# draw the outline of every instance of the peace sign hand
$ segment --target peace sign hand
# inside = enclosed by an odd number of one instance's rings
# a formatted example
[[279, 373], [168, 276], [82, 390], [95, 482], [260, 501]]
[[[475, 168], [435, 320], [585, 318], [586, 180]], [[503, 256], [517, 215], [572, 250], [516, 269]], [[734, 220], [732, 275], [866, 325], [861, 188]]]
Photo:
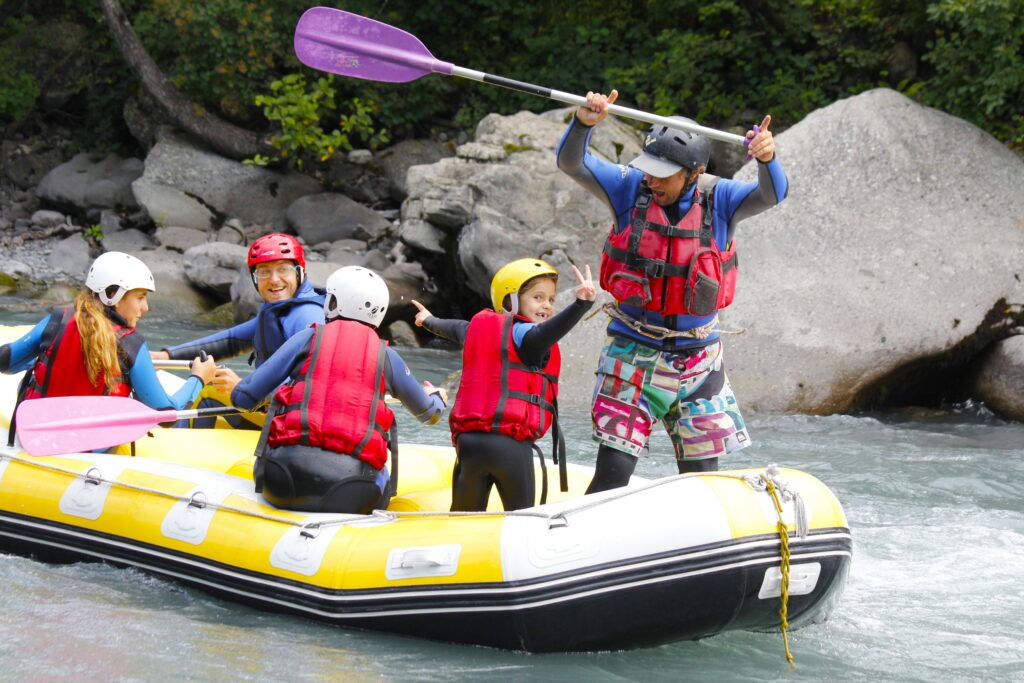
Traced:
[[746, 139], [744, 143], [748, 148], [749, 155], [764, 163], [771, 161], [775, 154], [775, 146], [772, 132], [768, 130], [771, 120], [771, 115], [766, 115], [760, 125], [756, 125], [744, 135]]
[[581, 300], [594, 301], [596, 298], [596, 289], [592, 280], [591, 270], [588, 263], [585, 267], [585, 276], [574, 264], [572, 267], [573, 272], [579, 284], [576, 290], [576, 298]]
[[416, 326], [422, 327], [427, 319], [433, 315], [429, 310], [416, 300], [411, 300], [411, 303], [418, 309], [414, 321]]

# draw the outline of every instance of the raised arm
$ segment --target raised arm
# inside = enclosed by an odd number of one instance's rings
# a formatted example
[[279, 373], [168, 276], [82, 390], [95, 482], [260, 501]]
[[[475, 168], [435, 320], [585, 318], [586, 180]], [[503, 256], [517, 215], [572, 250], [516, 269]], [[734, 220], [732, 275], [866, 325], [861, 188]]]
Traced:
[[390, 393], [401, 401], [403, 405], [420, 423], [432, 425], [440, 421], [446, 406], [444, 398], [440, 391], [432, 391], [428, 393], [413, 374], [399, 354], [393, 349], [388, 346], [385, 371], [385, 381]]

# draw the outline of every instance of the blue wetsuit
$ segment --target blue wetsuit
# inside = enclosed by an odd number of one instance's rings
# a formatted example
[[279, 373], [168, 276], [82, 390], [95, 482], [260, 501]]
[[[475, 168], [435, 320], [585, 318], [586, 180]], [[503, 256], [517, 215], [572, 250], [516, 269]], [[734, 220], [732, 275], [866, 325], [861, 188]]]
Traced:
[[[637, 196], [643, 183], [643, 173], [635, 168], [611, 163], [590, 153], [588, 147], [592, 128], [580, 123], [574, 116], [557, 149], [557, 166], [604, 203], [612, 213], [617, 232], [630, 225]], [[713, 187], [713, 229], [718, 248], [723, 251], [732, 240], [736, 224], [781, 202], [788, 194], [788, 181], [778, 160], [774, 159], [767, 163], [758, 162], [758, 182], [747, 182], [720, 178]], [[703, 326], [711, 322], [716, 314], [704, 316], [678, 315], [665, 317], [638, 307], [619, 304], [620, 310], [632, 318], [656, 326], [683, 331]], [[651, 338], [633, 330], [614, 318], [608, 328], [609, 334], [626, 337], [660, 349], [667, 350], [706, 345], [717, 340], [720, 332], [716, 329], [707, 338], [695, 339], [682, 337], [668, 338], [663, 341]], [[673, 224], [691, 208], [695, 188], [691, 188], [674, 207], [663, 207]]]
[[[141, 334], [137, 331], [120, 339], [119, 347], [122, 352], [122, 361], [128, 372], [128, 381], [136, 399], [151, 408], [159, 410], [170, 409], [179, 410], [189, 406], [195, 400], [203, 386], [202, 381], [197, 376], [190, 376], [184, 385], [172, 395], [168, 395], [159, 380], [149, 354], [149, 349]], [[32, 371], [39, 355], [47, 350], [43, 347], [43, 332], [51, 320], [52, 314], [42, 319], [34, 328], [20, 338], [0, 348], [0, 371], [9, 374], [22, 371]], [[85, 367], [83, 358], [83, 373]]]
[[276, 352], [284, 342], [313, 323], [323, 324], [325, 320], [323, 311], [324, 295], [316, 291], [307, 278], [299, 287], [293, 297], [287, 300], [262, 304], [253, 319], [193, 341], [183, 343], [164, 349], [172, 359], [194, 359], [202, 349], [219, 360], [236, 356], [252, 350], [256, 367], [260, 366]]

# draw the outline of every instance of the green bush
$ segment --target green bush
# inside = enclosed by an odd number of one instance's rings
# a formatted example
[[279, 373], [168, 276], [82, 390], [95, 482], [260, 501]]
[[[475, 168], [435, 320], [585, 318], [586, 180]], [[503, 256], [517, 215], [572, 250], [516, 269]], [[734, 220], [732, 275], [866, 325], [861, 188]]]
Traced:
[[928, 17], [935, 23], [935, 35], [925, 59], [934, 66], [934, 75], [923, 90], [924, 100], [931, 105], [968, 120], [1019, 146], [1024, 145], [1024, 43], [1024, 8], [1020, 0], [942, 0], [928, 6]]
[[[1024, 74], [1019, 56], [1024, 49], [1023, 0], [796, 0], [786, 3], [751, 0], [583, 0], [572, 3], [525, 3], [520, 0], [347, 0], [343, 8], [396, 26], [418, 37], [437, 58], [468, 68], [578, 94], [618, 88], [624, 102], [657, 112], [688, 115], [710, 126], [750, 123], [769, 111], [782, 126], [794, 124], [812, 110], [868, 88], [887, 85], [981, 126], [1005, 140], [1024, 145]], [[295, 22], [311, 3], [302, 0], [122, 0], [141, 41], [172, 83], [201, 107], [251, 129], [281, 126], [281, 152], [316, 160], [344, 137], [373, 144], [375, 128], [386, 127], [395, 138], [421, 134], [434, 126], [455, 124], [470, 130], [486, 113], [552, 109], [552, 101], [492, 86], [436, 75], [398, 85], [342, 77], [330, 82], [330, 92], [314, 89], [323, 75], [297, 64], [292, 45]], [[47, 0], [48, 15], [86, 25], [95, 39], [83, 53], [76, 94], [61, 111], [46, 114], [77, 122], [98, 140], [126, 137], [119, 111], [134, 85], [99, 16], [98, 3]], [[0, 0], [0, 119], [9, 120], [44, 115], [34, 109], [47, 81], [32, 67], [45, 62], [47, 41], [31, 18], [38, 0]], [[317, 131], [303, 129], [302, 116], [285, 125], [285, 114], [258, 97], [281, 98], [271, 87], [291, 75], [304, 78], [319, 117], [349, 112]], [[891, 74], [890, 57], [898, 45], [918, 58], [916, 73]], [[289, 106], [303, 107], [300, 97]]]
[[276, 159], [258, 156], [248, 162], [258, 165], [282, 161], [301, 169], [306, 161], [325, 163], [338, 151], [352, 150], [351, 137], [361, 140], [372, 147], [388, 142], [386, 131], [374, 130], [372, 116], [374, 106], [354, 97], [350, 104], [352, 113], [336, 116], [336, 128], [326, 131], [321, 124], [336, 110], [333, 76], [323, 76], [309, 85], [302, 74], [291, 74], [271, 84], [271, 95], [257, 95], [254, 102], [263, 108], [264, 117], [280, 126], [281, 132], [270, 141], [281, 155]]

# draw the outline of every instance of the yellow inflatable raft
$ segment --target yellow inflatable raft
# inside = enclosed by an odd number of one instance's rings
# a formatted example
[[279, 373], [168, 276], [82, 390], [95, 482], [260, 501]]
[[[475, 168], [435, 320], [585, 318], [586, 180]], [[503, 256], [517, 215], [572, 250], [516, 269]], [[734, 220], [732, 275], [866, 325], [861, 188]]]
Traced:
[[[59, 560], [86, 559], [132, 566], [246, 603], [345, 625], [445, 640], [532, 651], [566, 651], [625, 648], [712, 635], [728, 629], [778, 629], [783, 593], [791, 626], [824, 618], [841, 590], [852, 557], [852, 542], [844, 512], [832, 492], [813, 476], [794, 470], [734, 471], [644, 481], [637, 478], [625, 489], [583, 497], [592, 469], [570, 465], [570, 492], [550, 486], [549, 504], [511, 513], [449, 513], [452, 449], [402, 444], [399, 490], [388, 509], [369, 516], [297, 513], [275, 509], [254, 492], [251, 474], [256, 433], [230, 430], [157, 429], [136, 443], [134, 458], [124, 446], [114, 453], [32, 457], [16, 447], [0, 448], [0, 549]], [[17, 376], [0, 379], [0, 424], [9, 421]]]

